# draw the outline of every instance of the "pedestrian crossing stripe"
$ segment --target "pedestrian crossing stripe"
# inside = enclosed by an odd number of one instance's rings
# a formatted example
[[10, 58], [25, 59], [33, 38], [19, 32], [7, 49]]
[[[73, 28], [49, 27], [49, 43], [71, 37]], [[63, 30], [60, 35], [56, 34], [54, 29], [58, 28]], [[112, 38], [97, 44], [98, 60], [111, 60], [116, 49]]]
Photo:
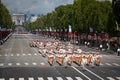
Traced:
[[9, 78], [9, 80], [15, 80], [15, 78]]
[[74, 80], [70, 77], [66, 77], [67, 79], [68, 80]]
[[45, 80], [41, 77], [38, 77], [38, 80]]
[[[56, 77], [56, 79], [55, 79], [52, 77], [47, 77], [47, 79], [48, 80], [64, 80], [64, 78], [60, 77]], [[106, 76], [107, 80], [120, 80], [120, 77], [114, 77], [116, 78], [111, 77], [107, 77]], [[16, 78], [10, 78], [6, 79], [4, 78], [0, 78], [0, 80], [16, 80]], [[66, 80], [75, 80], [71, 77], [65, 77]], [[34, 77], [28, 77], [28, 79], [26, 80], [36, 80]], [[46, 79], [45, 79], [42, 77], [38, 77], [37, 80], [46, 80]], [[76, 80], [84, 80], [80, 77], [75, 77]], [[17, 79], [19, 80], [25, 80], [25, 78], [24, 77], [20, 77], [20, 78]], [[106, 80], [106, 79], [105, 78], [105, 80]]]
[[120, 77], [115, 77], [119, 80], [120, 80]]
[[74, 77], [78, 80], [84, 80], [80, 77]]
[[19, 78], [19, 80], [24, 80], [24, 78]]
[[57, 80], [63, 80], [63, 78], [61, 77], [57, 77]]
[[51, 77], [47, 77], [48, 80], [55, 80]]
[[29, 80], [34, 80], [34, 78], [29, 78]]

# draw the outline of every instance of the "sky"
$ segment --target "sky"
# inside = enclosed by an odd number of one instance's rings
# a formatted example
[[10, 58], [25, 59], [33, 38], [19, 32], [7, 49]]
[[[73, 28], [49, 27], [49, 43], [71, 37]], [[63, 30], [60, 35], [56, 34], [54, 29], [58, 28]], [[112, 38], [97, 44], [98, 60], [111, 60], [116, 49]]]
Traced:
[[11, 14], [16, 13], [20, 13], [31, 14], [38, 15], [45, 14], [49, 12], [52, 12], [55, 8], [56, 7], [60, 5], [71, 4], [73, 3], [73, 0], [1, 0], [4, 5], [6, 6], [10, 13]]

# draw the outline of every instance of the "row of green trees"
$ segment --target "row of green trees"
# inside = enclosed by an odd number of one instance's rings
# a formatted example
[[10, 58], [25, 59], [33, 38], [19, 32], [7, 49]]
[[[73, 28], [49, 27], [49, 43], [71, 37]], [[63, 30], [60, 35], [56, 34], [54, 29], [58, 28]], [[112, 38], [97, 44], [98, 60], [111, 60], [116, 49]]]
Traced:
[[62, 30], [68, 29], [68, 25], [71, 25], [72, 27], [72, 31], [77, 31], [79, 33], [83, 31], [89, 31], [89, 27], [91, 27], [96, 31], [105, 31], [109, 33], [109, 32], [117, 30], [116, 29], [116, 24], [112, 9], [112, 5], [111, 5], [110, 1], [104, 0], [106, 1], [89, 0], [74, 0], [73, 4], [61, 5], [55, 8], [55, 10], [50, 13], [49, 13], [45, 15], [40, 16], [37, 20], [37, 21], [31, 23], [29, 22], [25, 24], [31, 29], [42, 28], [40, 29], [44, 28], [48, 28], [50, 27], [54, 29], [64, 29]]
[[12, 28], [13, 24], [11, 17], [11, 15], [9, 13], [8, 8], [7, 10], [6, 6], [4, 6], [1, 2], [0, 4], [0, 26], [5, 28], [8, 29]]

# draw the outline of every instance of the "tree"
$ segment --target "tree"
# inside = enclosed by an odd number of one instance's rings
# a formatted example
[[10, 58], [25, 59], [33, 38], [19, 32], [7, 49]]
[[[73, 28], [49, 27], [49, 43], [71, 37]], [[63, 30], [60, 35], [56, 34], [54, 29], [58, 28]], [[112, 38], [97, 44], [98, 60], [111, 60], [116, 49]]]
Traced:
[[13, 25], [11, 17], [7, 8], [2, 4], [0, 4], [0, 25], [4, 26], [6, 28], [12, 28]]

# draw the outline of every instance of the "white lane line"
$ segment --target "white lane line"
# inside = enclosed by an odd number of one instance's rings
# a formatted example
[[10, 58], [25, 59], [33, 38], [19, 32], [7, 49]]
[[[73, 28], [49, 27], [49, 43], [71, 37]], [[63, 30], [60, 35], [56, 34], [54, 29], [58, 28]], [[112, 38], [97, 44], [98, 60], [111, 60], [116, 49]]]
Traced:
[[0, 56], [2, 56], [1, 54]]
[[22, 54], [24, 56], [27, 54]]
[[37, 55], [35, 52], [34, 55]]
[[95, 76], [102, 80], [104, 80], [104, 79], [93, 72], [86, 68], [86, 70]]
[[17, 54], [17, 56], [20, 56], [20, 54]]
[[45, 63], [43, 62], [39, 63], [42, 65], [45, 65]]
[[8, 56], [6, 53], [4, 56]]
[[6, 80], [4, 78], [0, 78], [0, 80]]
[[28, 65], [30, 64], [26, 62], [23, 64]]
[[57, 77], [56, 76], [57, 80], [63, 80], [62, 77]]
[[111, 66], [113, 66], [109, 63], [105, 63], [106, 65]]
[[12, 66], [12, 63], [8, 63], [8, 66]]
[[4, 64], [2, 63], [0, 63], [0, 66], [4, 66]]
[[78, 80], [84, 80], [80, 77], [74, 77]]
[[34, 62], [31, 64], [36, 65], [38, 64]]
[[74, 80], [70, 77], [66, 77], [67, 80]]
[[105, 64], [100, 63], [101, 66]]
[[24, 78], [20, 78], [17, 80], [24, 80]]
[[120, 66], [119, 64], [115, 63], [113, 63], [113, 65], [118, 66]]
[[110, 80], [116, 80], [114, 78], [110, 77], [105, 77]]
[[51, 77], [47, 77], [48, 80], [55, 80]]
[[34, 80], [34, 78], [30, 77], [32, 78], [28, 78], [28, 80]]
[[9, 78], [9, 80], [15, 80], [15, 78]]
[[120, 80], [120, 77], [115, 77], [119, 80]]
[[12, 53], [10, 56], [14, 56]]
[[38, 80], [45, 80], [41, 77], [38, 77]]
[[27, 54], [30, 56], [31, 56], [31, 54]]
[[76, 68], [73, 66], [72, 67], [72, 68], [82, 75], [89, 80], [92, 80], [84, 74]]
[[20, 66], [20, 63], [16, 63], [17, 66]]

